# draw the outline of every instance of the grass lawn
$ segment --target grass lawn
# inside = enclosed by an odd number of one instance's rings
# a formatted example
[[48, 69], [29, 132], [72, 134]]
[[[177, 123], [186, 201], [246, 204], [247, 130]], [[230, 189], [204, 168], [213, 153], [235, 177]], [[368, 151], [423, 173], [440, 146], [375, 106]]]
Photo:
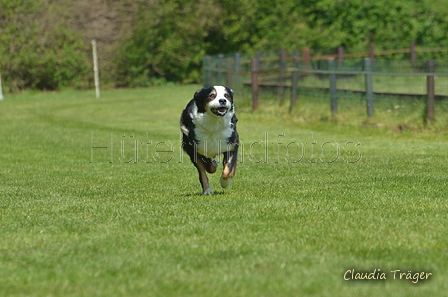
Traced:
[[[198, 86], [170, 86], [145, 89], [104, 91], [100, 100], [90, 91], [68, 91], [49, 93], [27, 93], [7, 96], [0, 104], [0, 163], [0, 296], [444, 296], [448, 290], [448, 184], [448, 139], [446, 126], [437, 123], [431, 128], [412, 125], [418, 115], [398, 115], [401, 109], [378, 110], [374, 119], [366, 119], [363, 105], [361, 114], [354, 109], [341, 110], [335, 123], [325, 115], [323, 104], [301, 101], [293, 114], [288, 114], [287, 108], [263, 102], [257, 112], [251, 112], [249, 99], [236, 96], [238, 128], [243, 144], [236, 176], [231, 187], [225, 190], [219, 188], [219, 173], [210, 176], [215, 195], [203, 197], [195, 169], [180, 149], [180, 134], [178, 124], [180, 113]], [[385, 280], [350, 280], [358, 273], [373, 273], [379, 279], [384, 272]], [[393, 128], [403, 122], [412, 128], [401, 132]], [[427, 281], [420, 278], [420, 272], [429, 273]]]

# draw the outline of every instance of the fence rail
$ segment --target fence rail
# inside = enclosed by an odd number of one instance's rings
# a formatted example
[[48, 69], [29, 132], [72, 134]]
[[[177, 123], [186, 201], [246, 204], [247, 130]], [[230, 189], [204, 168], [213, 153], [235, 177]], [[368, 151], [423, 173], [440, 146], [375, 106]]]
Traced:
[[[204, 85], [224, 84], [235, 89], [250, 88], [252, 95], [252, 108], [257, 110], [260, 92], [266, 88], [276, 88], [282, 106], [285, 101], [285, 90], [289, 90], [290, 96], [290, 111], [297, 103], [299, 94], [305, 89], [328, 90], [330, 99], [332, 113], [336, 113], [338, 108], [338, 97], [341, 91], [364, 94], [366, 101], [366, 111], [369, 117], [374, 115], [374, 103], [378, 96], [400, 96], [425, 98], [428, 105], [426, 120], [431, 122], [434, 118], [434, 104], [434, 100], [444, 100], [448, 98], [448, 60], [430, 60], [424, 61], [416, 59], [418, 53], [431, 52], [437, 52], [448, 53], [448, 48], [418, 48], [411, 42], [411, 47], [407, 49], [380, 51], [375, 52], [372, 45], [369, 52], [355, 53], [344, 53], [343, 49], [339, 48], [337, 54], [312, 56], [308, 48], [303, 49], [300, 56], [297, 50], [288, 56], [285, 50], [263, 57], [260, 52], [253, 57], [239, 53], [232, 55], [205, 56], [203, 64], [204, 76]], [[388, 60], [376, 58], [382, 55], [398, 54], [409, 53], [410, 57], [406, 60]]]

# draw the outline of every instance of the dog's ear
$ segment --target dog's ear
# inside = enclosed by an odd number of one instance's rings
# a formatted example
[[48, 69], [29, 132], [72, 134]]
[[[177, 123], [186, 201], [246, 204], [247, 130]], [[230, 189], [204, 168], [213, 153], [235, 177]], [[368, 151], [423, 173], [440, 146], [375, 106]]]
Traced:
[[211, 88], [203, 88], [196, 91], [193, 98], [196, 103], [197, 109], [198, 107], [198, 112], [203, 113], [205, 112], [206, 98], [208, 98], [209, 95], [211, 91]]
[[200, 99], [204, 99], [203, 98], [208, 96], [211, 90], [209, 89], [211, 88], [204, 88], [197, 90], [194, 95], [194, 99], [196, 100]]
[[199, 98], [204, 91], [204, 89], [198, 89], [194, 94], [194, 99], [195, 99]]
[[226, 87], [227, 92], [230, 94], [232, 99], [233, 99], [234, 95], [234, 90], [230, 88]]

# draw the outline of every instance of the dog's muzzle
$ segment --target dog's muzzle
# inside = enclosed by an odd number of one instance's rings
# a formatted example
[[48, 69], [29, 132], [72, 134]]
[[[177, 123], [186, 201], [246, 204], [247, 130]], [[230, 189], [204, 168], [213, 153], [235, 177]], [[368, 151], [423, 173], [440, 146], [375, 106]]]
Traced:
[[211, 108], [211, 112], [216, 115], [218, 116], [222, 116], [226, 115], [227, 111], [228, 113], [228, 108], [226, 107], [220, 107], [218, 108]]

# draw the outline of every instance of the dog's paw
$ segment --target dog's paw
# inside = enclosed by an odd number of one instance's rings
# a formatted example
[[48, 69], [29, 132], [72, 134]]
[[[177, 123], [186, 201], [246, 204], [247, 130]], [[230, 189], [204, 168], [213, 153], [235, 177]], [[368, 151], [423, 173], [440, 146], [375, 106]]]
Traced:
[[221, 175], [220, 182], [222, 187], [225, 188], [229, 187], [231, 183], [232, 179], [233, 178], [224, 179]]
[[209, 195], [213, 194], [213, 192], [211, 188], [209, 188], [203, 192], [203, 195]]

